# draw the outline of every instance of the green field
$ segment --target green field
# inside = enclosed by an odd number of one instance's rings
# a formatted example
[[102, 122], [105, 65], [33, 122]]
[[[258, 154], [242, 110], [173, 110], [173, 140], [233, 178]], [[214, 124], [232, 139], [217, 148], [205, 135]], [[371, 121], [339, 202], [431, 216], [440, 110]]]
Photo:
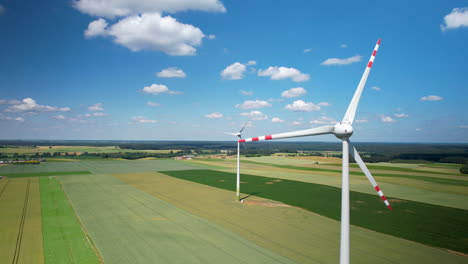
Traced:
[[80, 216], [91, 238], [102, 255], [105, 263], [292, 263], [291, 261], [274, 253], [264, 249], [247, 240], [216, 225], [136, 189], [110, 176], [104, 175], [92, 175], [94, 176], [64, 177], [60, 179], [75, 209]]
[[[339, 259], [339, 237], [340, 223], [336, 221], [296, 207], [272, 207], [234, 202], [235, 196], [234, 192], [188, 181], [178, 179], [159, 173], [113, 174], [119, 179], [154, 196], [217, 224], [248, 239], [257, 244], [301, 263], [337, 263]], [[351, 262], [356, 263], [423, 263], [427, 264], [452, 263], [468, 263], [466, 258], [438, 249], [353, 226], [351, 226]], [[252, 196], [247, 199], [253, 201], [276, 202]]]
[[17, 173], [10, 173], [2, 174], [2, 176], [6, 176], [10, 178], [15, 178], [34, 177], [54, 176], [65, 175], [76, 175], [87, 174], [91, 174], [91, 172], [87, 171], [66, 171], [62, 172], [58, 171], [56, 172], [37, 172]]
[[20, 154], [50, 153], [56, 152], [67, 153], [80, 153], [84, 152], [93, 153], [105, 153], [128, 152], [137, 152], [160, 153], [170, 153], [171, 151], [176, 152], [181, 151], [176, 149], [170, 150], [142, 150], [126, 149], [122, 149], [118, 147], [112, 146], [105, 146], [101, 147], [89, 146], [53, 146], [50, 149], [49, 146], [39, 146], [37, 147], [27, 147], [11, 148], [0, 148], [0, 153], [9, 154], [17, 153]]
[[41, 207], [39, 197], [39, 190], [38, 179], [10, 179], [9, 181], [1, 180], [0, 193], [0, 263], [22, 263], [26, 264], [33, 263], [43, 263], [43, 248], [41, 226]]
[[[377, 195], [372, 195], [355, 192], [351, 192], [350, 196], [351, 202], [351, 224], [363, 227], [368, 229], [425, 244], [457, 251], [468, 253], [468, 227], [464, 225], [468, 216], [468, 211], [452, 208], [389, 198], [394, 207], [394, 211], [387, 210]], [[336, 220], [340, 219], [341, 189], [328, 186], [287, 180], [275, 181], [277, 179], [243, 174], [241, 188], [243, 193], [283, 202], [291, 205], [300, 207]], [[197, 170], [189, 171], [169, 171], [161, 173], [175, 177], [220, 188], [234, 191], [235, 181], [235, 174], [208, 170]], [[417, 228], [418, 232], [414, 232]]]
[[42, 218], [42, 228], [44, 240], [44, 254], [45, 264], [66, 263], [99, 263], [99, 259], [94, 250], [92, 244], [88, 240], [77, 218], [73, 209], [68, 202], [63, 192], [59, 182], [53, 177], [45, 177], [40, 178]]

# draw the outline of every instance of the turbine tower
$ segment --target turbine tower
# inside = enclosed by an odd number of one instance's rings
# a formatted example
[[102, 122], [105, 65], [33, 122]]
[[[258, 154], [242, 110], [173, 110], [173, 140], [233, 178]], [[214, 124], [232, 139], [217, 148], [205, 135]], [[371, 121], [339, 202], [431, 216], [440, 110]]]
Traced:
[[333, 126], [324, 126], [305, 130], [269, 135], [258, 137], [244, 139], [240, 139], [239, 142], [246, 142], [287, 138], [331, 134], [342, 140], [342, 190], [341, 213], [341, 228], [340, 251], [340, 264], [348, 264], [350, 260], [349, 239], [349, 227], [350, 223], [349, 202], [349, 153], [353, 156], [357, 163], [388, 208], [392, 210], [391, 206], [368, 169], [354, 146], [351, 143], [349, 139], [353, 133], [353, 129], [352, 125], [354, 120], [360, 98], [381, 42], [380, 38], [377, 42], [353, 97], [349, 105], [342, 121]]
[[239, 202], [240, 200], [240, 144], [242, 141], [242, 132], [247, 125], [248, 123], [247, 121], [238, 133], [227, 133], [225, 134], [233, 135], [238, 137], [237, 146], [237, 170], [236, 189], [236, 197]]

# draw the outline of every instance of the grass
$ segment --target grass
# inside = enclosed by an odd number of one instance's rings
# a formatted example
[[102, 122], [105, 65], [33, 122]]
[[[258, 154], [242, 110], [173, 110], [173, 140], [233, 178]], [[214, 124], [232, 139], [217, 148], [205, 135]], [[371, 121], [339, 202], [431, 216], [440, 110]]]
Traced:
[[[464, 210], [404, 200], [389, 199], [395, 209], [391, 211], [387, 210], [377, 195], [373, 195], [355, 192], [351, 192], [351, 224], [394, 236], [429, 245], [453, 250], [468, 253], [468, 226], [466, 225], [468, 217], [468, 211]], [[335, 220], [340, 220], [341, 189], [323, 185], [286, 180], [275, 182], [275, 178], [247, 175], [242, 175], [242, 181], [247, 182], [240, 185], [242, 192], [300, 207]], [[170, 176], [233, 191], [235, 184], [235, 174], [223, 172], [206, 170], [194, 170], [192, 171], [168, 171], [163, 173]]]
[[41, 216], [39, 194], [39, 187], [37, 179], [10, 179], [6, 182], [3, 182], [0, 188], [0, 213], [0, 263], [43, 263], [44, 258], [43, 254], [41, 224]]
[[[168, 176], [160, 173], [144, 173], [112, 174], [117, 178], [132, 186], [170, 203], [177, 207], [204, 218], [242, 236], [258, 245], [285, 256], [299, 263], [337, 263], [339, 259], [339, 241], [340, 223], [336, 221], [299, 208], [271, 207], [244, 204], [234, 201], [235, 196], [233, 192]], [[370, 263], [419, 263], [432, 264], [447, 263], [466, 263], [466, 258], [444, 251], [402, 239], [351, 226], [351, 261], [365, 264]], [[266, 199], [251, 196], [247, 200], [261, 201]]]
[[19, 173], [12, 173], [2, 174], [2, 176], [6, 176], [10, 178], [17, 178], [32, 177], [36, 177], [53, 176], [74, 175], [91, 174], [91, 172], [87, 171], [64, 171], [60, 172], [39, 172]]
[[100, 263], [99, 259], [82, 229], [73, 209], [68, 202], [66, 197], [62, 190], [59, 182], [54, 178], [48, 177], [40, 178], [42, 217], [42, 225], [44, 245], [44, 255], [46, 264], [66, 263]]
[[[434, 183], [451, 185], [462, 186], [468, 186], [468, 181], [462, 180], [444, 178], [440, 178], [427, 176], [405, 175], [397, 174], [375, 173], [371, 173], [374, 177], [378, 176], [379, 177], [394, 177], [405, 178], [423, 181]], [[341, 173], [341, 170], [332, 169], [328, 169], [308, 167], [304, 167], [288, 165], [270, 164], [251, 161], [244, 161], [242, 162], [260, 165], [270, 166], [280, 168], [281, 168], [310, 171], [327, 172]], [[352, 175], [360, 175], [364, 176], [364, 173], [355, 171], [348, 172]], [[401, 168], [396, 168], [405, 170], [407, 169]], [[436, 172], [428, 172], [432, 174]], [[394, 168], [393, 166], [388, 168]], [[413, 172], [415, 170], [410, 170]], [[439, 174], [444, 174], [443, 172]]]
[[288, 259], [266, 250], [243, 238], [218, 226], [130, 186], [111, 176], [105, 175], [94, 175], [75, 177], [61, 177], [60, 179], [67, 194], [102, 256], [105, 263], [292, 263]]

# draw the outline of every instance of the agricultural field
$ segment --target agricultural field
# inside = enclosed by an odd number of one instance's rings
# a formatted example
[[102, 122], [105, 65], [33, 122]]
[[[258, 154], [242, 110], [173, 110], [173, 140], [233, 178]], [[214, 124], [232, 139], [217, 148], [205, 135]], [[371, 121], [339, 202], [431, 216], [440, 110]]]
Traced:
[[[263, 157], [259, 158], [243, 158], [241, 165], [241, 189], [244, 203], [235, 201], [235, 160], [196, 159], [188, 161], [162, 160], [46, 162], [38, 165], [18, 166], [0, 166], [0, 175], [5, 176], [0, 182], [0, 263], [292, 263], [337, 263], [339, 258], [339, 218], [341, 177], [338, 162], [323, 159], [316, 164], [310, 164], [312, 160], [281, 157]], [[468, 177], [455, 173], [456, 167], [442, 164], [414, 166], [392, 164], [369, 165], [393, 207], [393, 211], [387, 210], [364, 176], [354, 167], [351, 174], [351, 261], [357, 263], [468, 263], [468, 202]]]
[[65, 153], [81, 153], [85, 152], [92, 153], [104, 153], [127, 152], [137, 152], [160, 153], [168, 153], [172, 151], [175, 152], [181, 151], [176, 149], [172, 150], [138, 150], [121, 148], [116, 146], [105, 146], [101, 147], [89, 146], [39, 146], [35, 147], [20, 147], [0, 148], [0, 153], [7, 154], [11, 154], [15, 153], [22, 154], [48, 153], [58, 152]]

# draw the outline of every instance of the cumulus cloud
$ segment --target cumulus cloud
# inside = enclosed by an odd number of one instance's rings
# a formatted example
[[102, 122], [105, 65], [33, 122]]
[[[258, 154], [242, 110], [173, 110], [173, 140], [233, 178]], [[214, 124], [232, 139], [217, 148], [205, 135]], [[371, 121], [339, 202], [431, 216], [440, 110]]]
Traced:
[[57, 116], [53, 116], [53, 118], [59, 120], [63, 120], [67, 118], [63, 115], [55, 115]]
[[211, 40], [216, 38], [216, 35], [212, 34], [210, 34], [206, 37]]
[[259, 111], [252, 111], [250, 112], [245, 112], [240, 114], [241, 116], [245, 116], [249, 118], [251, 120], [264, 120], [268, 119], [268, 116]]
[[464, 7], [466, 8], [454, 8], [451, 13], [445, 16], [444, 19], [444, 24], [440, 25], [442, 31], [446, 31], [450, 29], [453, 29], [461, 27], [468, 27], [468, 8]]
[[149, 101], [148, 100], [147, 105], [152, 107], [156, 107], [160, 106], [160, 104], [155, 102]]
[[302, 73], [298, 70], [294, 68], [289, 68], [281, 66], [282, 67], [273, 66], [271, 66], [265, 70], [259, 70], [258, 72], [258, 76], [269, 76], [273, 80], [278, 80], [290, 78], [295, 82], [302, 82], [306, 81], [310, 79], [310, 75]]
[[245, 102], [241, 104], [237, 104], [235, 107], [237, 108], [246, 109], [254, 109], [258, 108], [271, 107], [272, 105], [266, 101], [262, 100], [246, 100], [248, 101], [243, 101]]
[[16, 100], [8, 100], [0, 99], [0, 105], [7, 104], [20, 104], [21, 102], [22, 101]]
[[391, 117], [392, 116], [381, 115], [380, 118], [381, 121], [385, 123], [392, 123], [396, 121], [396, 120]]
[[366, 123], [369, 121], [366, 119], [358, 119], [354, 121], [356, 124]]
[[93, 116], [98, 117], [102, 117], [110, 115], [109, 114], [102, 112], [96, 112], [91, 115]]
[[151, 120], [146, 118], [142, 116], [135, 116], [131, 118], [133, 119], [131, 120], [133, 120], [138, 123], [156, 123], [159, 121], [155, 120]]
[[211, 119], [216, 119], [223, 118], [223, 114], [218, 112], [212, 112], [214, 113], [206, 114], [205, 117]]
[[247, 67], [248, 66], [255, 65], [256, 61], [251, 60], [245, 64], [239, 63], [241, 62], [236, 62], [228, 66], [221, 72], [221, 76], [223, 79], [232, 80], [236, 80], [243, 79], [245, 71], [246, 73]]
[[101, 103], [96, 103], [96, 104], [89, 106], [88, 109], [90, 111], [104, 111], [103, 104]]
[[312, 49], [311, 48], [307, 48], [303, 50], [304, 53], [308, 53], [312, 51]]
[[381, 91], [381, 88], [376, 86], [373, 86], [370, 88], [376, 91]]
[[161, 13], [165, 12], [169, 13], [173, 13], [190, 10], [195, 10], [213, 12], [226, 12], [225, 8], [221, 2], [217, 0], [185, 0], [181, 1], [169, 0], [153, 0], [149, 1], [145, 0], [116, 0], [112, 1], [94, 0], [77, 0], [73, 2], [73, 6], [81, 12], [93, 16], [112, 18], [116, 17], [125, 16], [143, 13]]
[[253, 92], [252, 91], [248, 91], [240, 90], [240, 93], [243, 95], [249, 96], [253, 95]]
[[459, 128], [466, 129], [468, 129], [468, 125], [460, 125]]
[[98, 36], [104, 36], [107, 34], [106, 29], [108, 25], [108, 24], [104, 19], [100, 18], [100, 19], [93, 21], [89, 24], [87, 29], [85, 30], [84, 34], [86, 38], [90, 38]]
[[281, 123], [285, 121], [279, 118], [275, 117], [274, 118], [273, 117], [271, 121], [274, 123]]
[[23, 122], [25, 121], [24, 118], [20, 117], [16, 117], [6, 116], [2, 114], [0, 114], [0, 121], [10, 121]]
[[321, 65], [346, 65], [361, 61], [361, 56], [357, 55], [351, 57], [342, 59], [336, 58], [330, 58], [321, 63]]
[[394, 114], [395, 117], [400, 118], [404, 118], [409, 117], [409, 115], [405, 113], [398, 113]]
[[301, 125], [302, 123], [298, 121], [294, 121], [293, 120], [292, 125]]
[[331, 105], [330, 103], [326, 102], [321, 102], [316, 105], [320, 106], [327, 107]]
[[341, 48], [345, 48], [348, 47], [347, 44], [341, 44], [340, 46]]
[[313, 124], [334, 124], [339, 123], [334, 119], [329, 117], [323, 116], [318, 119], [312, 120], [308, 123]]
[[443, 100], [443, 97], [435, 95], [427, 95], [429, 96], [424, 96], [420, 98], [420, 100], [425, 101], [439, 101]]
[[297, 88], [292, 88], [281, 93], [281, 96], [287, 98], [292, 98], [301, 96], [306, 94], [308, 92], [302, 87], [295, 87]]
[[170, 94], [180, 94], [183, 92], [177, 91], [173, 91], [169, 89], [166, 85], [158, 84], [152, 84], [151, 86], [147, 86], [142, 89], [142, 92], [145, 93], [150, 94], [157, 95], [165, 93]]
[[286, 105], [285, 109], [298, 112], [305, 112], [318, 111], [322, 108], [320, 106], [315, 104], [311, 102], [305, 102], [302, 100], [296, 100], [298, 101], [294, 101], [293, 104], [290, 104]]
[[196, 54], [196, 46], [200, 46], [204, 36], [203, 32], [198, 28], [192, 25], [179, 23], [175, 18], [168, 16], [162, 16], [157, 13], [144, 13], [140, 15], [134, 15], [123, 18], [111, 26], [107, 26], [107, 22], [101, 18], [90, 23], [85, 33], [86, 37], [105, 36], [111, 37], [115, 43], [126, 47], [135, 52], [143, 50], [161, 51], [169, 55], [176, 56], [187, 56]]
[[71, 110], [71, 108], [67, 107], [57, 107], [37, 104], [35, 100], [31, 98], [26, 98], [21, 101], [22, 102], [17, 101], [13, 104], [7, 108], [6, 107], [5, 112], [52, 112], [56, 111], [61, 112], [67, 112]]
[[185, 78], [186, 76], [185, 72], [183, 70], [176, 67], [171, 67], [164, 69], [156, 74], [158, 77], [169, 78]]

